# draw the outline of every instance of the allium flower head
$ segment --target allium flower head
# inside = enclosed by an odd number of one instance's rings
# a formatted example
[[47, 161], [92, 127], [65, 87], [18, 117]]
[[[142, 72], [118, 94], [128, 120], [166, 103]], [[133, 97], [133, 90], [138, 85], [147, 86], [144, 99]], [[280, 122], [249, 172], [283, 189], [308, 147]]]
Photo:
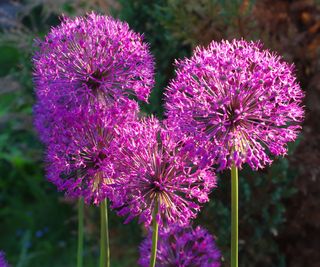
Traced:
[[92, 13], [84, 17], [79, 17], [72, 19], [64, 17], [61, 25], [53, 28], [48, 34], [43, 41], [37, 41], [38, 50], [34, 57], [34, 79], [37, 102], [34, 108], [35, 118], [35, 125], [43, 142], [47, 145], [52, 134], [52, 127], [67, 113], [78, 113], [84, 110], [92, 113], [92, 106], [110, 106], [114, 104], [127, 106], [127, 100], [132, 97], [146, 101], [154, 82], [154, 61], [147, 44], [143, 42], [143, 36], [130, 30], [128, 24], [121, 22], [110, 17], [98, 15]]
[[127, 222], [136, 216], [147, 225], [151, 224], [153, 210], [159, 205], [157, 220], [160, 224], [176, 222], [182, 224], [186, 224], [190, 219], [195, 217], [200, 208], [200, 204], [208, 201], [208, 195], [213, 187], [216, 185], [216, 178], [207, 165], [201, 164], [200, 156], [196, 156], [188, 143], [190, 140], [181, 140], [176, 137], [172, 131], [159, 123], [156, 119], [152, 118], [143, 120], [137, 123], [133, 123], [122, 130], [123, 139], [119, 139], [120, 143], [121, 174], [117, 182], [119, 182], [119, 189], [117, 192], [125, 191], [119, 195], [125, 196], [125, 198], [115, 197], [113, 207], [119, 210], [119, 215], [128, 215]]
[[113, 180], [116, 176], [116, 170], [114, 163], [119, 159], [117, 153], [118, 149], [114, 141], [119, 135], [119, 129], [127, 123], [128, 118], [118, 111], [113, 109], [104, 110], [98, 110], [93, 114], [83, 113], [80, 121], [74, 121], [70, 127], [62, 128], [66, 125], [60, 125], [60, 130], [64, 133], [54, 138], [55, 142], [49, 142], [47, 154], [47, 175], [49, 180], [57, 186], [59, 190], [65, 191], [68, 196], [75, 197], [83, 196], [87, 203], [91, 202], [97, 204], [111, 193], [112, 189]]
[[286, 143], [296, 139], [304, 113], [302, 106], [303, 93], [294, 75], [294, 66], [287, 63], [275, 54], [263, 49], [261, 43], [249, 42], [242, 40], [213, 42], [206, 48], [197, 47], [191, 59], [182, 60], [177, 62], [176, 78], [172, 80], [166, 95], [168, 119], [179, 125], [182, 131], [191, 133], [212, 145], [210, 151], [211, 155], [222, 168], [230, 167], [234, 162], [239, 168], [244, 163], [248, 163], [253, 169], [262, 168], [271, 162], [268, 151], [275, 155], [283, 155], [287, 152]]
[[[194, 229], [190, 226], [185, 228], [178, 226], [172, 226], [169, 228], [160, 228], [157, 254], [156, 267], [220, 267], [220, 252], [216, 247], [213, 237], [205, 230], [199, 227], [199, 226]], [[139, 264], [143, 267], [148, 267], [149, 265], [152, 242], [152, 233], [145, 239], [140, 247], [140, 255]]]
[[69, 100], [76, 100], [77, 105], [94, 95], [101, 99], [116, 99], [126, 94], [134, 94], [141, 100], [147, 100], [150, 90], [154, 82], [153, 73], [154, 67], [153, 58], [149, 52], [147, 44], [143, 43], [143, 36], [130, 30], [128, 24], [109, 17], [92, 13], [84, 17], [78, 17], [73, 19], [63, 18], [61, 25], [53, 28], [48, 34], [43, 42], [38, 42], [39, 50], [34, 58], [35, 72], [35, 81], [38, 88], [38, 96], [42, 97], [49, 93], [59, 98], [65, 104]]
[[6, 260], [5, 257], [5, 253], [2, 251], [0, 251], [0, 267], [9, 267], [9, 265]]

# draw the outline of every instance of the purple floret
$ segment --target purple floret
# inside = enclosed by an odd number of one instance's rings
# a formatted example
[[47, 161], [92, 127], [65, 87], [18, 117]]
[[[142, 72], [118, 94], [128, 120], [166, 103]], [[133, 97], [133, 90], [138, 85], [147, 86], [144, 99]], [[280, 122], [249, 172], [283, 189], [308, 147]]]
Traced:
[[195, 218], [200, 208], [201, 204], [209, 201], [208, 195], [216, 185], [216, 177], [208, 165], [202, 163], [202, 157], [191, 150], [194, 146], [190, 144], [192, 140], [182, 139], [175, 135], [173, 131], [165, 126], [160, 124], [155, 118], [151, 118], [134, 123], [128, 124], [122, 131], [122, 139], [119, 139], [120, 155], [119, 167], [121, 170], [121, 176], [116, 180], [119, 190], [114, 190], [119, 193], [115, 195], [113, 201], [113, 207], [118, 209], [118, 215], [128, 216], [126, 222], [137, 216], [139, 217], [139, 221], [149, 225], [152, 219], [152, 214], [155, 208], [156, 203], [159, 203], [159, 211], [157, 216], [157, 220], [161, 225], [175, 222], [181, 224], [187, 224], [191, 218]]
[[262, 49], [261, 43], [234, 40], [232, 41], [213, 42], [206, 48], [198, 47], [191, 58], [182, 60], [176, 62], [177, 69], [176, 76], [171, 82], [166, 93], [166, 105], [168, 120], [177, 125], [183, 133], [188, 133], [198, 138], [202, 144], [211, 147], [209, 151], [212, 159], [219, 165], [219, 170], [229, 168], [234, 162], [237, 167], [241, 167], [244, 163], [248, 163], [252, 169], [262, 168], [267, 164], [271, 163], [270, 153], [277, 156], [287, 154], [287, 143], [295, 140], [300, 131], [304, 113], [302, 102], [304, 94], [299, 85], [294, 74], [294, 66], [287, 63], [274, 53]]
[[[194, 229], [191, 227], [172, 226], [168, 228], [160, 229], [157, 252], [156, 267], [219, 267], [221, 255], [219, 250], [216, 247], [213, 237], [204, 229], [198, 226]], [[149, 266], [152, 242], [152, 235], [151, 232], [143, 242], [140, 247], [140, 257], [139, 262], [140, 266], [145, 267]]]

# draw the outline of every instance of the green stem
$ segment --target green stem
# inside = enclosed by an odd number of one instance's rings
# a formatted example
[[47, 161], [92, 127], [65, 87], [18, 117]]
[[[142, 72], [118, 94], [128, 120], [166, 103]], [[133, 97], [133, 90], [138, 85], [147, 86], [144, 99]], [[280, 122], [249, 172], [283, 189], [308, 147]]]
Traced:
[[100, 263], [99, 267], [110, 267], [110, 258], [109, 241], [108, 220], [108, 218], [107, 199], [106, 199], [101, 202], [100, 207]]
[[84, 202], [83, 198], [80, 197], [78, 200], [78, 241], [77, 260], [77, 267], [82, 267], [83, 265], [83, 252], [84, 234]]
[[231, 267], [238, 267], [238, 168], [234, 165], [232, 165], [231, 170], [231, 180], [232, 178], [231, 184], [232, 182], [231, 189], [232, 192], [231, 197]]
[[153, 214], [153, 226], [152, 243], [152, 247], [150, 261], [150, 267], [155, 267], [156, 261], [157, 247], [158, 239], [158, 235], [159, 225], [157, 221], [158, 206], [158, 202], [156, 199], [155, 208]]

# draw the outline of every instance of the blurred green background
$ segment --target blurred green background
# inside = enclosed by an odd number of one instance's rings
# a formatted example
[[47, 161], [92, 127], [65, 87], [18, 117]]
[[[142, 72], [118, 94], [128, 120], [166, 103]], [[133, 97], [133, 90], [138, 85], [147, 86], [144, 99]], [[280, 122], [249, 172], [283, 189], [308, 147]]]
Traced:
[[[320, 148], [320, 2], [316, 0], [224, 0], [87, 0], [32, 0], [18, 1], [0, 0], [0, 250], [4, 250], [11, 265], [19, 267], [64, 267], [75, 266], [77, 228], [76, 203], [67, 199], [45, 180], [43, 158], [44, 150], [37, 137], [32, 125], [32, 107], [34, 99], [31, 58], [34, 38], [44, 36], [52, 26], [59, 24], [59, 16], [63, 13], [71, 16], [82, 15], [91, 10], [112, 15], [128, 22], [133, 29], [145, 34], [145, 40], [149, 42], [156, 59], [156, 85], [150, 98], [150, 105], [143, 106], [144, 111], [154, 114], [161, 118], [163, 114], [162, 94], [165, 87], [173, 75], [173, 59], [189, 56], [196, 45], [206, 45], [212, 40], [239, 38], [262, 40], [266, 47], [279, 52], [287, 60], [296, 64], [298, 77], [306, 94], [306, 118], [303, 132], [296, 144], [290, 144], [289, 156], [276, 160], [272, 166], [255, 174], [246, 168], [240, 174], [240, 267], [302, 267], [320, 267], [320, 200], [319, 196]], [[211, 194], [211, 201], [203, 209], [195, 223], [203, 225], [216, 237], [217, 243], [223, 254], [223, 266], [229, 266], [230, 206], [230, 192], [229, 173], [220, 174], [219, 187]], [[144, 229], [135, 222], [123, 226], [123, 219], [117, 217], [111, 212], [110, 224], [112, 267], [137, 266], [138, 247], [144, 235]], [[94, 206], [85, 209], [86, 221], [85, 267], [97, 266], [99, 254], [99, 212]]]

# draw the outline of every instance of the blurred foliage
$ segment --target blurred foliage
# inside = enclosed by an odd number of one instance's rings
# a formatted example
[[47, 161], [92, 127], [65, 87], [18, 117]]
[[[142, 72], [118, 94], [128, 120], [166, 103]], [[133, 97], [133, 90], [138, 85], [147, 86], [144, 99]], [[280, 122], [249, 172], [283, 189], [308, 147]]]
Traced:
[[[198, 44], [207, 45], [212, 39], [233, 38], [262, 39], [266, 46], [283, 54], [286, 59], [297, 63], [298, 75], [312, 97], [306, 99], [310, 114], [319, 114], [319, 87], [320, 81], [319, 38], [319, 4], [314, 1], [224, 0], [118, 0], [40, 0], [10, 1], [0, 1], [0, 249], [6, 251], [9, 262], [18, 267], [74, 266], [76, 246], [76, 217], [75, 202], [66, 199], [50, 184], [44, 180], [43, 161], [44, 150], [39, 142], [32, 126], [32, 106], [34, 102], [31, 59], [32, 51], [32, 40], [47, 33], [51, 26], [58, 24], [61, 13], [72, 15], [82, 15], [91, 10], [113, 15], [127, 21], [134, 30], [144, 33], [156, 60], [156, 85], [147, 104], [142, 105], [143, 111], [163, 118], [163, 90], [174, 74], [173, 60], [190, 55], [193, 48]], [[304, 254], [303, 246], [289, 247], [293, 229], [303, 230], [296, 225], [307, 219], [293, 210], [286, 213], [286, 207], [293, 203], [294, 209], [300, 209], [301, 197], [312, 200], [313, 205], [305, 207], [312, 215], [319, 191], [313, 190], [312, 194], [300, 193], [302, 186], [309, 193], [311, 185], [298, 179], [303, 174], [309, 174], [315, 181], [319, 170], [319, 154], [314, 153], [313, 161], [307, 162], [305, 168], [301, 163], [309, 157], [309, 151], [317, 151], [317, 141], [307, 143], [303, 137], [298, 148], [299, 156], [295, 153], [288, 158], [276, 159], [273, 165], [257, 173], [245, 168], [240, 174], [240, 266], [296, 267], [301, 266], [316, 267], [318, 262], [314, 256], [310, 257], [301, 255], [315, 255], [316, 249]], [[223, 254], [223, 266], [229, 266], [230, 212], [230, 192], [229, 172], [220, 174], [219, 186], [212, 194], [210, 203], [205, 206], [196, 222], [206, 227], [216, 236], [218, 245]], [[126, 225], [111, 212], [110, 220], [112, 266], [136, 266], [142, 231], [136, 222]], [[98, 258], [99, 213], [95, 207], [86, 207], [86, 223], [85, 266], [96, 266]], [[315, 134], [313, 129], [318, 129], [318, 123], [308, 115], [304, 134], [311, 140]], [[312, 228], [317, 230], [319, 219], [314, 214]], [[295, 229], [286, 216], [296, 219]], [[305, 237], [310, 237], [309, 231], [304, 230]]]
[[[162, 25], [171, 32], [174, 37], [182, 42], [193, 46], [201, 44], [207, 44], [213, 39], [218, 40], [226, 37], [229, 39], [243, 37], [244, 33], [243, 24], [249, 21], [253, 5], [255, 1], [251, 0], [241, 1], [243, 0], [201, 0], [196, 2], [191, 0], [182, 1], [176, 0], [168, 0], [166, 5], [158, 6], [159, 11], [162, 13], [161, 22]], [[246, 25], [246, 31], [250, 30], [254, 27], [254, 23], [251, 19], [251, 23]]]

